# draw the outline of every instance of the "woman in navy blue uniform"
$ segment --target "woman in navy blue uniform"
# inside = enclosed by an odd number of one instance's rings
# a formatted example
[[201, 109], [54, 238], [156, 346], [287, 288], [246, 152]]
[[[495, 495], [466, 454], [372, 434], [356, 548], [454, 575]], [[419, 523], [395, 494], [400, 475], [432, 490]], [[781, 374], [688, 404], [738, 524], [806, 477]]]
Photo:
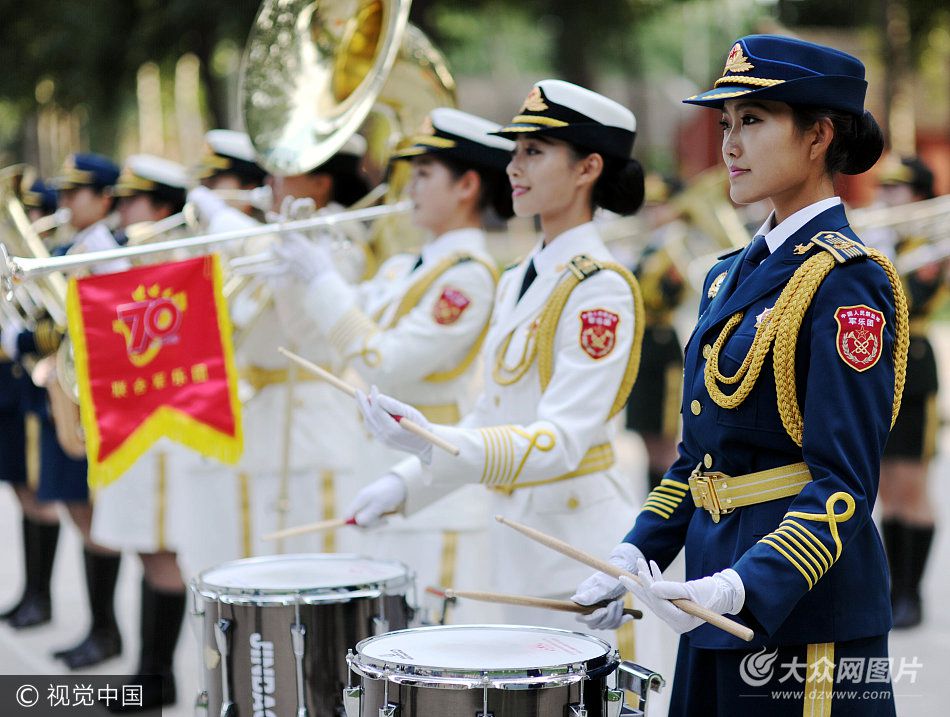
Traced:
[[[923, 266], [902, 276], [910, 320], [910, 338], [906, 381], [900, 414], [887, 442], [882, 462], [880, 492], [882, 533], [891, 571], [891, 599], [895, 629], [911, 628], [921, 624], [923, 617], [920, 587], [934, 535], [935, 511], [928, 493], [928, 475], [935, 452], [939, 420], [937, 408], [938, 376], [937, 359], [928, 336], [931, 317], [946, 301], [948, 259]], [[923, 161], [915, 157], [905, 157], [885, 164], [877, 177], [880, 183], [879, 200], [891, 207], [934, 198], [934, 175]], [[891, 232], [897, 257], [910, 253], [932, 241], [930, 237]]]
[[[36, 496], [39, 458], [39, 419], [44, 408], [37, 397], [43, 398], [43, 391], [34, 386], [25, 370], [15, 359], [17, 352], [16, 345], [23, 327], [13, 320], [0, 328], [0, 381], [0, 482], [10, 484], [21, 507], [24, 575], [24, 587], [20, 599], [1, 614], [0, 618], [17, 629], [46, 623], [50, 616], [50, 583], [59, 532], [59, 519], [55, 505], [38, 501]], [[31, 222], [54, 213], [57, 208], [57, 191], [50, 185], [38, 179], [22, 192], [21, 200]]]
[[[733, 44], [722, 76], [713, 89], [685, 101], [719, 111], [723, 130], [722, 154], [729, 170], [731, 198], [740, 205], [768, 199], [774, 210], [749, 246], [720, 258], [705, 280], [698, 323], [686, 346], [682, 438], [679, 457], [647, 499], [632, 528], [609, 560], [640, 575], [642, 586], [596, 573], [581, 584], [574, 599], [585, 604], [608, 598], [616, 601], [588, 618], [598, 628], [619, 622], [619, 600], [627, 588], [681, 636], [669, 715], [738, 715], [769, 710], [771, 715], [895, 715], [887, 659], [887, 634], [891, 627], [887, 563], [872, 516], [884, 443], [899, 409], [907, 355], [907, 307], [896, 272], [884, 255], [865, 246], [850, 228], [833, 183], [836, 173], [864, 173], [878, 160], [884, 144], [881, 129], [863, 106], [867, 86], [861, 61], [831, 48], [777, 36], [748, 36]], [[669, 600], [685, 596], [718, 613], [732, 616], [755, 631], [752, 642], [744, 642], [681, 611]], [[685, 546], [686, 582], [664, 581], [661, 572]]]
[[[120, 554], [94, 542], [90, 534], [92, 512], [87, 481], [87, 462], [75, 445], [75, 436], [68, 436], [74, 427], [57, 426], [47, 391], [26, 381], [26, 409], [39, 417], [40, 472], [36, 500], [55, 516], [55, 503], [62, 503], [83, 537], [84, 569], [91, 620], [89, 636], [74, 647], [57, 651], [54, 656], [74, 669], [92, 666], [120, 653], [121, 643], [114, 612], [113, 600], [121, 558]], [[70, 210], [70, 224], [76, 231], [69, 244], [54, 248], [51, 254], [60, 255], [115, 248], [116, 241], [106, 222], [114, 207], [113, 188], [120, 170], [108, 157], [92, 154], [77, 154], [67, 157], [62, 175], [56, 182], [59, 206]], [[55, 555], [59, 524], [45, 524], [34, 528], [35, 535], [25, 542], [27, 582], [23, 603], [8, 620], [15, 628], [44, 624], [52, 618], [49, 582]], [[37, 321], [33, 330], [25, 329], [16, 336], [0, 337], [6, 354], [17, 361], [52, 360], [65, 333], [49, 316]], [[124, 267], [124, 263], [112, 264], [112, 271]], [[99, 271], [108, 271], [107, 266], [100, 265]]]

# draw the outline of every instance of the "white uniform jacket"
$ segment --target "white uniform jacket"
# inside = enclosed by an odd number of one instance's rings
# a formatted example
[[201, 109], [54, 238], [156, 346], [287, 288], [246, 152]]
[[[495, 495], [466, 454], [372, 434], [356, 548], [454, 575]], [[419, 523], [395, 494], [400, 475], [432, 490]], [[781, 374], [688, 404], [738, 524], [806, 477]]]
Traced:
[[[306, 305], [312, 319], [328, 334], [331, 344], [367, 384], [375, 384], [383, 391], [415, 406], [436, 423], [454, 424], [471, 405], [478, 356], [491, 315], [497, 275], [482, 230], [471, 228], [448, 232], [423, 247], [420, 257], [400, 254], [386, 261], [373, 279], [356, 287], [345, 284], [335, 272], [326, 273], [311, 284]], [[482, 492], [474, 491], [433, 507], [414, 521], [392, 521], [399, 526], [412, 529], [472, 529], [484, 527], [487, 505]], [[374, 471], [366, 471], [365, 479], [375, 478]]]
[[[459, 486], [481, 483], [491, 494], [493, 512], [524, 522], [594, 554], [606, 554], [621, 537], [622, 527], [636, 511], [626, 486], [613, 471], [608, 419], [627, 376], [634, 342], [635, 300], [629, 283], [614, 271], [601, 271], [576, 285], [557, 321], [550, 356], [541, 356], [538, 349], [540, 315], [560, 282], [570, 273], [569, 262], [578, 255], [609, 262], [614, 260], [591, 222], [567, 231], [504, 274], [499, 285], [493, 318], [483, 349], [485, 386], [476, 406], [457, 427], [435, 426], [435, 432], [462, 450], [458, 458], [434, 449], [431, 465], [425, 467], [415, 458], [405, 460], [393, 469], [408, 483], [407, 514], [412, 514]], [[493, 589], [540, 595], [567, 595], [591, 570], [533, 543], [503, 526], [493, 526]], [[532, 260], [538, 275], [519, 302], [518, 292]], [[539, 361], [552, 359], [550, 381], [542, 392]]]

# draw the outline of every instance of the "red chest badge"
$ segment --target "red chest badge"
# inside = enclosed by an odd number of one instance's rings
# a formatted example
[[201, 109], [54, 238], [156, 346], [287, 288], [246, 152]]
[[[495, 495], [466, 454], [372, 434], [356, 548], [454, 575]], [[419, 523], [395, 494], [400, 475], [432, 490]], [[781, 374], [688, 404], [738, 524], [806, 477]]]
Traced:
[[837, 352], [843, 361], [857, 371], [862, 372], [868, 370], [876, 364], [881, 356], [883, 340], [882, 339], [883, 329], [886, 322], [882, 313], [865, 305], [838, 307], [834, 315], [838, 326], [836, 341]]
[[616, 328], [620, 318], [617, 314], [605, 309], [594, 309], [585, 311], [580, 314], [581, 327], [580, 332], [580, 344], [583, 350], [593, 359], [600, 359], [610, 354], [616, 345]]
[[435, 305], [433, 311], [433, 317], [438, 324], [445, 325], [454, 324], [470, 304], [470, 300], [459, 290], [452, 288], [445, 288]]

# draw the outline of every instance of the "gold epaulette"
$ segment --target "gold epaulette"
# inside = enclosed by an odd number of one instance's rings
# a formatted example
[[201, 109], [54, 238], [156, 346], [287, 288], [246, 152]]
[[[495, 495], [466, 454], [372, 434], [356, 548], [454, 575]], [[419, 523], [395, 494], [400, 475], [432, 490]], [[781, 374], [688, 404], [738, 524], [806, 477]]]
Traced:
[[[391, 328], [420, 302], [422, 298], [442, 275], [454, 267], [464, 263], [475, 262], [485, 267], [489, 273], [493, 284], [497, 284], [499, 276], [495, 266], [482, 258], [466, 253], [458, 253], [446, 257], [427, 273], [407, 291], [387, 325], [381, 328]], [[430, 383], [440, 383], [449, 381], [459, 377], [469, 368], [479, 355], [490, 324], [490, 316], [478, 336], [461, 362], [451, 369], [430, 374], [423, 379]]]
[[[572, 292], [581, 282], [603, 270], [613, 271], [621, 277], [630, 288], [634, 305], [634, 336], [623, 379], [608, 417], [612, 417], [623, 408], [632, 389], [639, 369], [640, 357], [645, 320], [644, 304], [639, 284], [631, 272], [625, 267], [615, 262], [599, 262], [586, 255], [577, 255], [566, 265], [570, 272], [555, 288], [537, 320], [537, 349], [539, 376], [542, 392], [546, 389], [552, 377], [554, 368], [554, 341], [558, 324], [562, 313]], [[533, 354], [527, 365], [534, 359]]]
[[602, 270], [603, 266], [590, 257], [585, 255], [578, 255], [570, 260], [568, 264], [568, 268], [579, 281], [583, 281]]
[[824, 231], [817, 234], [810, 240], [813, 244], [830, 253], [837, 263], [842, 264], [860, 258], [869, 256], [868, 248], [862, 244], [851, 239], [838, 232]]

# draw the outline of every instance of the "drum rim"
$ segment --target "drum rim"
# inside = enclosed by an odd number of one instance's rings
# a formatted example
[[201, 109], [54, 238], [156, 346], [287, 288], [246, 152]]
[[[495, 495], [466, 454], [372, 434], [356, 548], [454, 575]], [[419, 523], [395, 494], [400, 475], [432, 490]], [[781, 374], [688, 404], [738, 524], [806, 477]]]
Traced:
[[[523, 689], [560, 687], [576, 683], [586, 678], [587, 668], [591, 661], [603, 659], [608, 663], [619, 663], [620, 659], [616, 649], [599, 637], [580, 632], [530, 625], [473, 624], [469, 625], [441, 625], [403, 629], [363, 639], [347, 657], [350, 669], [366, 678], [385, 679], [393, 683], [414, 686], [476, 688], [487, 686], [498, 689]], [[363, 650], [366, 644], [404, 633], [459, 630], [461, 629], [529, 631], [580, 637], [604, 648], [603, 654], [591, 659], [541, 667], [531, 667], [484, 669], [412, 664], [413, 673], [404, 672], [407, 663], [366, 656]], [[528, 671], [541, 674], [526, 675]]]
[[[249, 604], [263, 603], [285, 605], [334, 602], [342, 603], [357, 598], [373, 598], [385, 595], [406, 595], [414, 580], [414, 574], [405, 563], [392, 559], [380, 559], [356, 553], [293, 553], [278, 555], [258, 556], [227, 561], [202, 570], [192, 581], [192, 589], [203, 597], [228, 603]], [[281, 561], [310, 560], [315, 558], [328, 561], [362, 560], [396, 566], [402, 569], [403, 574], [389, 579], [330, 586], [298, 589], [284, 588], [235, 587], [208, 582], [207, 575], [212, 572], [237, 565], [251, 565]]]

